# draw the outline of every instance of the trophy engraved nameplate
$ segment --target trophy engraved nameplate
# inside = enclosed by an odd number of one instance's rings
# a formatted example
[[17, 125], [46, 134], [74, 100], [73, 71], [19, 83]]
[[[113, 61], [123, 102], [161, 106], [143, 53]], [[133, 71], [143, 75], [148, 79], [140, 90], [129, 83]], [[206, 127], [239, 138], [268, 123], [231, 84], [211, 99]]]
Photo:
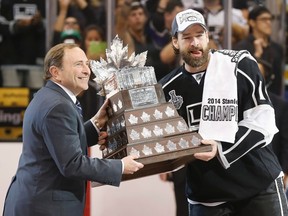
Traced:
[[123, 180], [127, 180], [173, 170], [194, 159], [193, 154], [197, 152], [211, 151], [211, 146], [201, 144], [201, 137], [198, 133], [190, 131], [184, 119], [180, 116], [172, 103], [166, 102], [162, 86], [157, 81], [153, 67], [145, 66], [147, 51], [136, 55], [133, 53], [128, 59], [128, 46], [123, 47], [123, 43], [116, 35], [111, 44], [111, 48], [106, 50], [106, 54], [107, 60], [91, 61], [91, 70], [96, 76], [95, 81], [103, 87], [100, 93], [109, 99], [107, 130], [108, 135], [106, 149], [102, 152], [104, 158], [116, 159], [120, 159], [128, 155], [133, 155], [138, 156], [136, 160], [144, 164], [144, 168], [132, 175], [123, 175]]

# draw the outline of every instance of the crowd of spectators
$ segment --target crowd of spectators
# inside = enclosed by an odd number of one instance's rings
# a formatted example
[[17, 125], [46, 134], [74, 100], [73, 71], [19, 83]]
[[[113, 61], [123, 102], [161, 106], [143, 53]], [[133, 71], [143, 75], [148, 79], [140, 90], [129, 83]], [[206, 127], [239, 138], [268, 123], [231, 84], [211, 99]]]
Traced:
[[[137, 54], [148, 50], [146, 65], [154, 67], [157, 80], [159, 80], [176, 66], [182, 63], [180, 58], [175, 55], [171, 43], [170, 30], [172, 21], [176, 13], [188, 8], [192, 8], [201, 12], [206, 20], [210, 35], [210, 47], [214, 49], [224, 49], [223, 34], [225, 30], [225, 12], [222, 0], [194, 0], [190, 1], [180, 0], [115, 0], [115, 24], [113, 28], [114, 34], [119, 36], [128, 47], [129, 56], [133, 53]], [[32, 71], [34, 65], [42, 66], [45, 53], [46, 32], [45, 23], [46, 18], [45, 1], [29, 0], [0, 0], [0, 55], [1, 75], [0, 81], [2, 86], [33, 86], [33, 82], [37, 82], [38, 87], [42, 85], [42, 71]], [[105, 59], [105, 49], [109, 43], [106, 39], [106, 2], [102, 0], [57, 0], [57, 15], [55, 19], [50, 46], [60, 43], [77, 43], [86, 53], [89, 58], [97, 60], [101, 57]], [[273, 79], [269, 88], [278, 95], [283, 96], [284, 85], [284, 51], [280, 45], [270, 40], [271, 32], [266, 34], [266, 46], [263, 53], [254, 52], [253, 35], [258, 28], [256, 18], [248, 15], [251, 10], [257, 5], [265, 2], [253, 0], [233, 0], [232, 17], [232, 48], [237, 49], [247, 49], [260, 61], [269, 66]], [[22, 66], [31, 66], [29, 73]], [[271, 12], [270, 26], [272, 22], [273, 15]], [[93, 85], [95, 90], [97, 93], [97, 86]]]
[[[171, 23], [176, 13], [187, 8], [192, 8], [201, 12], [206, 19], [210, 34], [210, 44], [211, 48], [220, 49], [224, 48], [223, 38], [225, 14], [224, 6], [222, 0], [194, 0], [190, 1], [180, 0], [115, 0], [115, 24], [114, 33], [119, 35], [125, 44], [128, 44], [129, 50], [129, 55], [134, 52], [137, 54], [147, 50], [148, 52], [146, 64], [154, 67], [157, 79], [159, 80], [174, 67], [182, 62], [175, 56], [170, 42], [170, 33]], [[45, 20], [46, 18], [45, 1], [29, 0], [1, 0], [0, 11], [0, 65], [41, 65], [45, 51]], [[88, 49], [84, 42], [85, 33], [85, 29], [93, 24], [101, 34], [101, 41], [106, 42], [106, 29], [107, 31], [105, 1], [101, 0], [57, 0], [57, 15], [53, 27], [51, 46], [61, 42], [70, 43], [78, 43], [86, 52], [90, 58], [99, 58], [96, 56], [91, 56], [91, 48]], [[243, 1], [233, 0], [232, 17], [232, 46], [249, 36], [248, 12], [254, 5], [265, 3], [264, 1], [248, 0]], [[92, 42], [92, 46], [96, 47], [95, 43]], [[3, 76], [1, 80], [4, 87]], [[98, 43], [99, 47], [104, 43]]]
[[[205, 17], [210, 34], [210, 47], [214, 49], [224, 49], [223, 34], [225, 30], [225, 12], [222, 0], [141, 0], [115, 0], [115, 25], [113, 29], [114, 35], [118, 34], [128, 48], [129, 56], [133, 53], [138, 54], [147, 50], [146, 66], [154, 66], [157, 81], [175, 67], [182, 63], [178, 56], [174, 52], [171, 44], [170, 29], [175, 14], [187, 8], [192, 8], [201, 12]], [[23, 86], [38, 88], [43, 84], [41, 68], [38, 72], [32, 66], [42, 66], [45, 53], [46, 32], [45, 23], [46, 18], [45, 1], [31, 0], [0, 0], [0, 58], [1, 72], [0, 81], [2, 86], [13, 87]], [[105, 60], [105, 49], [109, 43], [106, 39], [107, 26], [106, 21], [106, 2], [102, 0], [56, 0], [58, 5], [51, 39], [50, 46], [60, 43], [77, 43], [86, 53], [89, 59], [99, 60], [101, 56]], [[248, 13], [253, 7], [264, 2], [253, 0], [233, 0], [232, 17], [232, 48], [248, 49], [252, 53], [251, 46], [246, 41], [252, 37], [251, 22]], [[277, 48], [275, 55], [269, 55], [269, 47], [264, 50], [263, 58], [268, 65], [273, 65], [272, 74], [274, 78], [270, 88], [276, 94], [282, 96], [283, 92], [283, 78], [284, 68], [281, 63], [282, 55], [281, 47], [273, 42], [272, 46]], [[88, 92], [83, 94], [79, 100], [82, 100], [84, 106], [95, 108], [99, 105], [88, 105], [92, 99], [102, 103], [103, 98], [96, 96], [98, 89], [91, 77], [90, 88]], [[26, 71], [26, 67], [22, 68], [23, 64], [31, 71]], [[255, 58], [262, 60], [259, 56]]]
[[[174, 53], [171, 44], [170, 32], [171, 24], [175, 14], [189, 7], [199, 11], [205, 16], [210, 35], [210, 47], [216, 49], [224, 49], [223, 34], [225, 30], [225, 12], [222, 0], [195, 0], [191, 1], [179, 0], [116, 0], [115, 5], [115, 26], [113, 26], [114, 33], [118, 35], [128, 47], [129, 56], [133, 53], [137, 54], [148, 50], [146, 65], [154, 67], [157, 80], [159, 80], [166, 74], [182, 62]], [[42, 77], [41, 71], [36, 72], [32, 70], [28, 72], [19, 66], [42, 66], [45, 53], [46, 32], [45, 23], [46, 18], [45, 1], [29, 0], [0, 0], [0, 46], [1, 86], [23, 85], [32, 86], [33, 82], [39, 82]], [[107, 30], [105, 0], [57, 0], [57, 15], [53, 27], [51, 46], [60, 43], [77, 43], [86, 53], [89, 58], [97, 60], [101, 57], [105, 59], [105, 50], [107, 46], [106, 35]], [[282, 96], [284, 88], [284, 52], [282, 46], [270, 40], [271, 30], [265, 34], [266, 46], [260, 53], [254, 42], [255, 34], [259, 35], [260, 22], [256, 19], [259, 14], [249, 16], [249, 12], [257, 5], [265, 2], [253, 0], [233, 0], [232, 17], [232, 48], [237, 49], [248, 49], [255, 58], [270, 68], [271, 85], [268, 87], [276, 94]], [[264, 26], [267, 32], [271, 27], [273, 15], [270, 11], [268, 27]], [[14, 66], [14, 70], [8, 70], [10, 65]], [[268, 20], [261, 22], [267, 24]]]

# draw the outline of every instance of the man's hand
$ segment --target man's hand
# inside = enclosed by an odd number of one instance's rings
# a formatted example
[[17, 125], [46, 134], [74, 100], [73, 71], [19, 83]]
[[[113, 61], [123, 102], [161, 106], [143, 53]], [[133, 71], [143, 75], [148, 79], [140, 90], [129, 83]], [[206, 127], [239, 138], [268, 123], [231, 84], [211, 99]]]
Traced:
[[64, 11], [68, 10], [69, 5], [71, 4], [71, 0], [58, 0], [59, 4], [60, 11], [61, 10], [66, 10]]
[[171, 172], [168, 172], [164, 173], [160, 173], [159, 176], [162, 181], [171, 181], [172, 177], [172, 173]]
[[196, 153], [195, 152], [194, 157], [197, 159], [205, 161], [208, 161], [215, 157], [217, 153], [217, 147], [218, 143], [214, 140], [202, 140], [201, 143], [207, 145], [211, 145], [212, 149], [212, 151], [210, 152], [204, 152]]
[[92, 117], [92, 120], [99, 129], [103, 128], [106, 124], [108, 119], [108, 116], [106, 111], [109, 105], [109, 101], [110, 100], [106, 99], [101, 107], [95, 115], [96, 116]]
[[133, 159], [135, 159], [138, 157], [134, 156], [130, 156], [132, 155], [128, 156], [127, 156], [122, 159], [122, 161], [124, 165], [124, 169], [123, 174], [134, 174], [132, 173], [136, 172], [140, 169], [144, 167], [144, 165], [143, 164], [138, 162]]
[[107, 132], [105, 131], [100, 131], [98, 138], [98, 144], [100, 145], [99, 149], [102, 151], [106, 148], [105, 143], [106, 145], [106, 139], [108, 136]]
[[254, 50], [255, 48], [254, 56], [257, 58], [261, 58], [261, 57], [263, 53], [263, 50], [266, 46], [267, 47], [268, 44], [265, 42], [263, 38], [259, 38], [259, 39], [254, 40]]

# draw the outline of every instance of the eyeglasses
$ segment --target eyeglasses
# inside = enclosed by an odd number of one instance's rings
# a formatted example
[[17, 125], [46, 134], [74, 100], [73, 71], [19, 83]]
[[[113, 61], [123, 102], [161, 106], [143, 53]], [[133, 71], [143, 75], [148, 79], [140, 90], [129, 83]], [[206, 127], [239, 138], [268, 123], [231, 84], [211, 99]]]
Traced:
[[76, 21], [65, 21], [64, 24], [67, 25], [78, 25], [78, 22]]
[[274, 17], [272, 16], [270, 17], [261, 17], [256, 19], [256, 21], [265, 22], [270, 21], [271, 23], [274, 19]]

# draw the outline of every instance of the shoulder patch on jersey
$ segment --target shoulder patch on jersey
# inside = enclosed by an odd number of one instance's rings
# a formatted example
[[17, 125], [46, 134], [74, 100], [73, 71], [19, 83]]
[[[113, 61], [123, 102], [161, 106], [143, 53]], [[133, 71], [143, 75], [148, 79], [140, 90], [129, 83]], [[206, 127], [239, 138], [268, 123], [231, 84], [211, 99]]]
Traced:
[[183, 97], [181, 96], [177, 96], [175, 90], [171, 90], [169, 93], [170, 97], [169, 102], [170, 102], [174, 105], [177, 110], [180, 109], [183, 103]]
[[246, 53], [250, 53], [246, 50], [242, 50], [238, 51], [234, 50], [218, 50], [216, 51], [224, 55], [231, 57], [231, 62], [233, 62], [237, 63], [242, 55], [242, 54]]

